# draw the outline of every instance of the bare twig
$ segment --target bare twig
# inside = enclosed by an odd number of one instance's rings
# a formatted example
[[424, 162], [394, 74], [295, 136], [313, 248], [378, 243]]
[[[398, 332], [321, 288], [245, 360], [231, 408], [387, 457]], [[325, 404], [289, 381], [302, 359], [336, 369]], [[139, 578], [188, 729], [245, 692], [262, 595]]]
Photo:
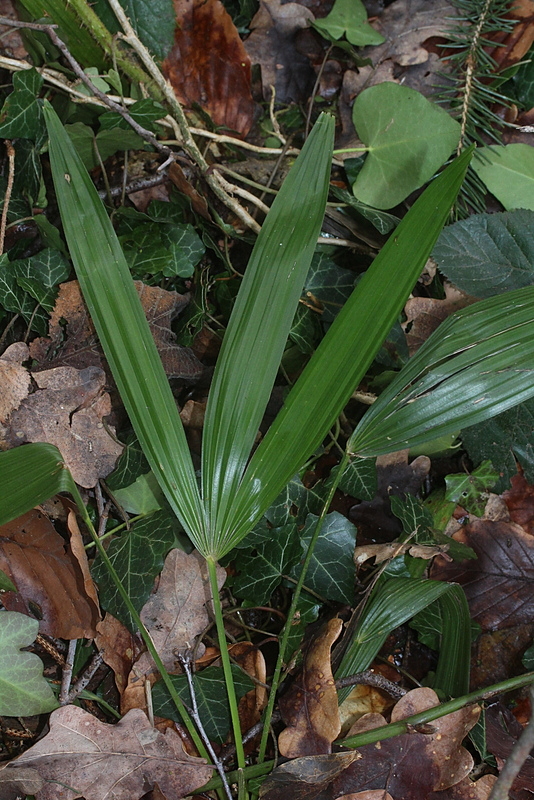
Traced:
[[103, 658], [100, 652], [97, 652], [93, 657], [83, 674], [71, 689], [68, 695], [67, 703], [72, 703], [87, 686], [88, 685], [103, 662]]
[[8, 160], [8, 172], [7, 185], [4, 197], [0, 226], [0, 253], [4, 253], [5, 236], [6, 232], [7, 218], [14, 180], [15, 170], [15, 151], [11, 141], [6, 138], [5, 143]]
[[69, 701], [69, 691], [72, 678], [75, 654], [76, 653], [77, 639], [69, 640], [67, 656], [65, 665], [62, 672], [62, 678], [59, 696], [59, 701], [60, 705], [66, 705]]
[[490, 794], [489, 800], [508, 800], [510, 790], [515, 779], [519, 773], [534, 746], [534, 685], [530, 685], [531, 716], [528, 724], [523, 731], [520, 737], [506, 761], [497, 781], [494, 785]]
[[216, 754], [206, 733], [199, 715], [192, 675], [191, 660], [191, 656], [188, 651], [184, 654], [180, 654], [178, 658], [186, 676], [190, 695], [192, 708], [189, 711], [190, 715], [196, 726], [206, 748], [221, 779], [226, 796], [229, 800], [233, 800], [231, 792], [222, 763]]
[[361, 672], [336, 680], [335, 683], [337, 689], [355, 685], [366, 685], [378, 688], [390, 694], [392, 697], [399, 698], [406, 694], [406, 690], [386, 678], [379, 673], [375, 673], [372, 669]]

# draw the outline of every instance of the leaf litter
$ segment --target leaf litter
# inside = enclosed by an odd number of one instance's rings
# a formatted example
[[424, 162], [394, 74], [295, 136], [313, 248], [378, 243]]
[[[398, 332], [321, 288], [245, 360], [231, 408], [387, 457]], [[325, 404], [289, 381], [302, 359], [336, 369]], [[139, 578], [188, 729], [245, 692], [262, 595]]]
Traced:
[[[358, 526], [356, 551], [354, 526], [335, 509], [329, 514], [294, 624], [296, 635], [280, 705], [285, 730], [277, 729], [280, 752], [291, 761], [274, 770], [260, 786], [260, 797], [277, 800], [289, 790], [298, 798], [384, 800], [488, 798], [495, 776], [467, 777], [474, 760], [462, 744], [479, 711], [472, 705], [421, 729], [348, 752], [330, 752], [340, 734], [333, 647], [373, 558], [381, 568], [404, 576], [450, 548], [437, 535], [438, 513], [430, 524], [413, 499], [433, 479], [438, 459], [404, 453], [392, 464], [379, 462], [378, 492], [370, 473], [345, 478], [337, 499]], [[154, 789], [171, 799], [185, 796], [212, 777], [212, 766], [186, 754], [169, 718], [155, 727], [143, 711], [151, 712], [146, 678], [155, 681], [154, 666], [142, 647], [127, 609], [115, 598], [97, 561], [88, 569], [83, 538], [71, 511], [63, 537], [38, 510], [16, 530], [2, 528], [2, 568], [20, 591], [1, 593], [6, 615], [22, 611], [45, 634], [66, 640], [94, 638], [99, 654], [112, 669], [123, 719], [114, 726], [70, 704], [52, 713], [49, 732], [0, 773], [0, 798], [34, 792], [39, 800], [61, 798], [139, 797]], [[387, 40], [358, 54], [373, 59], [350, 70], [345, 38], [355, 44], [350, 26], [338, 30], [339, 50], [321, 66], [328, 45], [309, 29], [309, 23], [335, 14], [329, 3], [285, 4], [262, 0], [243, 46], [237, 26], [218, 0], [208, 3], [174, 3], [178, 22], [173, 32], [162, 14], [165, 35], [156, 45], [178, 98], [197, 114], [208, 113], [215, 126], [247, 136], [259, 112], [251, 92], [250, 65], [261, 65], [262, 98], [269, 99], [274, 85], [278, 103], [307, 102], [316, 77], [322, 101], [335, 96], [342, 82], [340, 110], [346, 142], [359, 143], [352, 125], [352, 102], [365, 88], [387, 82], [417, 89], [427, 97], [439, 66], [436, 45], [454, 8], [447, 3], [434, 4], [430, 20], [426, 3], [397, 0], [373, 17], [369, 27]], [[4, 390], [0, 395], [0, 419], [7, 444], [48, 440], [58, 443], [78, 483], [90, 490], [110, 474], [122, 449], [112, 436], [98, 441], [94, 431], [111, 430], [101, 419], [120, 410], [109, 374], [76, 282], [61, 283], [57, 299], [44, 298], [51, 312], [48, 336], [13, 344], [0, 358]], [[473, 615], [483, 626], [482, 638], [503, 633], [509, 637], [494, 641], [489, 669], [480, 685], [499, 677], [498, 656], [509, 649], [517, 660], [534, 635], [529, 616], [532, 487], [516, 470], [518, 458], [529, 473], [532, 432], [528, 422], [502, 423], [502, 447], [492, 432], [476, 438], [490, 442], [494, 467], [503, 473], [498, 491], [514, 487], [483, 515], [461, 506], [462, 497], [445, 497], [442, 505], [462, 523], [450, 541], [470, 546], [479, 560], [453, 561], [446, 555], [434, 561], [431, 576], [463, 583]], [[169, 672], [181, 672], [179, 656], [192, 647], [198, 662], [194, 682], [209, 736], [223, 748], [230, 723], [222, 692], [222, 669], [199, 639], [213, 623], [206, 582], [197, 556], [176, 548], [181, 532], [171, 525], [163, 500], [142, 519], [130, 521], [108, 546], [113, 565], [130, 584], [131, 595]], [[235, 554], [218, 576], [227, 603], [238, 603], [227, 616], [227, 630], [238, 639], [249, 622], [255, 642], [263, 625], [266, 645], [240, 641], [230, 649], [244, 733], [258, 724], [266, 702], [269, 646], [280, 630], [273, 620], [299, 570], [295, 568], [324, 494], [319, 471], [270, 512], [243, 555]], [[407, 344], [413, 353], [439, 321], [459, 304], [531, 282], [528, 259], [511, 251], [529, 211], [479, 215], [446, 227], [434, 254], [443, 275], [455, 284], [433, 284], [435, 274], [406, 308]], [[205, 370], [190, 349], [176, 342], [176, 316], [190, 314], [188, 284], [179, 292], [136, 283], [168, 376], [193, 386]], [[311, 306], [291, 337], [303, 355], [314, 351], [319, 330], [328, 326], [354, 283], [354, 267], [344, 270], [322, 254], [318, 258], [332, 263], [331, 283], [317, 288], [310, 273]], [[429, 688], [409, 692], [388, 712], [393, 700], [375, 689], [375, 698], [362, 705], [350, 735], [372, 729], [439, 703]], [[487, 745], [500, 767], [520, 731], [508, 716], [505, 737], [500, 719], [486, 715]], [[202, 220], [203, 239], [210, 240], [207, 224], [215, 215], [202, 194], [182, 175], [175, 180]], [[138, 500], [149, 473], [132, 458], [129, 479], [123, 486]], [[197, 432], [202, 429], [204, 398], [185, 401], [183, 416]], [[409, 654], [402, 658], [394, 641], [384, 649], [393, 680], [400, 680], [394, 664], [412, 668]], [[287, 557], [274, 558], [273, 537], [285, 527]], [[515, 60], [522, 58], [533, 29], [522, 22]], [[163, 713], [170, 706], [158, 682], [153, 689], [154, 708]], [[330, 616], [318, 633], [303, 629], [305, 622], [314, 624], [321, 606]], [[483, 461], [466, 431], [462, 442], [476, 463]], [[31, 287], [32, 272], [18, 264], [19, 286]], [[113, 611], [100, 621], [93, 577], [98, 584], [101, 605]], [[174, 676], [186, 703], [191, 700], [183, 673]], [[77, 435], [86, 443], [82, 456], [68, 452]], [[205, 32], [211, 29], [218, 45], [205, 48]], [[369, 375], [368, 397], [380, 391]], [[217, 257], [229, 248], [217, 241]], [[60, 440], [48, 433], [60, 424]], [[321, 325], [305, 324], [314, 313]], [[412, 637], [404, 651], [418, 648]], [[516, 411], [529, 414], [527, 403]]]

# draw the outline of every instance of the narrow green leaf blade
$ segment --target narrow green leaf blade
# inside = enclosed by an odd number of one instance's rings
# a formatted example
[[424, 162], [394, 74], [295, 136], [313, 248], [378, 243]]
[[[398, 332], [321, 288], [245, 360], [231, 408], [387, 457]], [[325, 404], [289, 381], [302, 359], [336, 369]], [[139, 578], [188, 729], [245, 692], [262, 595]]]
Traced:
[[203, 511], [194, 469], [178, 410], [119, 243], [107, 214], [89, 177], [59, 119], [49, 104], [45, 104], [44, 112], [50, 138], [50, 158], [55, 188], [67, 242], [85, 300], [130, 419], [153, 471], [173, 509], [198, 548], [202, 552], [204, 541]]
[[449, 317], [425, 343], [366, 414], [347, 443], [350, 451], [364, 458], [422, 444], [443, 435], [485, 420], [534, 396], [534, 286], [493, 297], [462, 310]]
[[451, 206], [461, 185], [471, 153], [467, 151], [457, 159], [427, 188], [391, 236], [338, 315], [321, 344], [290, 393], [284, 406], [253, 456], [232, 505], [232, 512], [225, 521], [225, 541], [237, 542], [244, 536], [323, 439], [368, 367], [397, 318], [425, 263], [447, 218]]
[[202, 484], [213, 543], [213, 554], [219, 557], [233, 546], [225, 540], [225, 518], [232, 515], [233, 500], [247, 462], [274, 383], [295, 311], [309, 267], [323, 219], [327, 196], [333, 145], [334, 118], [324, 113], [319, 119], [269, 211], [252, 253], [224, 339], [209, 396], [203, 438]]
[[[422, 579], [400, 578], [391, 578], [380, 585], [370, 597], [351, 641], [336, 673], [336, 678], [345, 677], [367, 669], [378, 652], [390, 632], [408, 620], [425, 607], [450, 590], [450, 585], [443, 582]], [[339, 691], [340, 702], [349, 694], [350, 687]]]
[[18, 517], [59, 492], [70, 492], [74, 484], [70, 473], [64, 463], [60, 452], [54, 445], [38, 443], [18, 447], [0, 454], [0, 473], [2, 477], [0, 484], [0, 526]]
[[450, 590], [441, 595], [438, 601], [440, 605], [443, 626], [441, 644], [438, 665], [434, 681], [434, 686], [445, 691], [449, 696], [457, 697], [467, 693], [469, 689], [471, 643], [471, 621], [466, 597], [461, 585], [448, 584]]

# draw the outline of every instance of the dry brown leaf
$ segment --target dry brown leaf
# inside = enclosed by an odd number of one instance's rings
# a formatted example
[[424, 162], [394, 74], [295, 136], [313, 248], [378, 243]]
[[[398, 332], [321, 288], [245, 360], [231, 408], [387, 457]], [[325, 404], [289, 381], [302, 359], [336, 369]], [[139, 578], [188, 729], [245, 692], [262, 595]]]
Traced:
[[33, 616], [37, 614], [40, 621], [40, 631], [53, 637], [66, 639], [93, 638], [99, 617], [98, 606], [84, 590], [84, 578], [77, 562], [67, 548], [64, 540], [45, 516], [35, 509], [20, 517], [0, 527], [0, 568], [11, 578], [19, 593], [6, 592], [1, 595], [4, 608]]
[[492, 789], [498, 778], [493, 775], [484, 775], [478, 781], [474, 782], [467, 777], [455, 785], [441, 792], [435, 792], [431, 795], [432, 800], [489, 800]]
[[[60, 285], [55, 307], [51, 314], [49, 326], [49, 337], [34, 340], [30, 346], [30, 354], [42, 367], [73, 366], [79, 369], [91, 366], [107, 367], [93, 324], [86, 309], [77, 280]], [[135, 285], [157, 346], [166, 372], [169, 378], [195, 381], [200, 377], [203, 367], [190, 349], [175, 344], [175, 336], [171, 329], [171, 322], [189, 302], [189, 296], [167, 291], [157, 287], [149, 287], [139, 281], [134, 281]], [[108, 373], [108, 382], [113, 380]]]
[[201, 195], [192, 185], [187, 178], [182, 167], [175, 161], [169, 165], [167, 172], [169, 177], [172, 182], [180, 192], [189, 198], [193, 210], [198, 214], [211, 222], [212, 220], [205, 197]]
[[280, 699], [280, 708], [283, 720], [289, 726], [279, 734], [278, 743], [281, 754], [289, 758], [331, 753], [331, 743], [339, 736], [340, 724], [337, 693], [330, 662], [331, 647], [340, 634], [343, 624], [339, 618], [333, 618], [325, 625], [318, 636], [309, 643], [304, 654], [304, 662], [301, 673], [289, 691]]
[[29, 350], [26, 344], [20, 342], [10, 345], [0, 357], [0, 384], [2, 388], [0, 395], [0, 426], [5, 423], [12, 412], [18, 408], [23, 399], [27, 397], [31, 387], [31, 380], [29, 372], [22, 366], [22, 362], [29, 358]]
[[44, 782], [37, 770], [30, 768], [20, 768], [15, 771], [6, 764], [0, 767], [0, 800], [17, 800], [23, 795], [35, 795], [42, 787]]
[[371, 790], [349, 794], [343, 796], [338, 800], [394, 800], [388, 792], [382, 789], [377, 790]]
[[[157, 588], [142, 609], [140, 615], [167, 670], [172, 673], [181, 671], [177, 663], [177, 655], [194, 646], [196, 637], [203, 631], [211, 620], [205, 605], [212, 603], [205, 560], [196, 552], [188, 554], [179, 549], [173, 549], [167, 555]], [[150, 654], [144, 653], [134, 667], [134, 672], [139, 676], [146, 676], [155, 669]], [[219, 589], [223, 584], [227, 573], [219, 566], [217, 570]], [[197, 652], [200, 656], [204, 651], [204, 645], [199, 645]]]
[[281, 0], [260, 0], [259, 10], [250, 22], [251, 33], [245, 42], [245, 46], [253, 64], [261, 64], [263, 92], [265, 99], [271, 96], [271, 87], [274, 85], [277, 103], [297, 102], [307, 100], [315, 75], [308, 59], [296, 50], [294, 40], [295, 33], [307, 27], [314, 18], [313, 13], [303, 5], [295, 2], [281, 3]]
[[[360, 718], [366, 714], [373, 713], [382, 714], [388, 710], [395, 704], [395, 700], [390, 696], [376, 688], [368, 685], [358, 684], [353, 687], [348, 695], [339, 706], [339, 710], [341, 726], [341, 735], [345, 736], [352, 725]], [[384, 665], [379, 665], [382, 670]]]
[[70, 545], [71, 551], [80, 569], [83, 579], [83, 585], [85, 594], [94, 602], [96, 608], [99, 608], [99, 601], [95, 585], [91, 576], [87, 555], [80, 530], [77, 522], [76, 513], [72, 510], [68, 511], [67, 525], [70, 535]]
[[115, 682], [120, 695], [124, 692], [131, 669], [141, 650], [140, 642], [122, 623], [107, 612], [104, 619], [98, 623], [95, 639], [95, 644], [101, 654], [104, 661], [114, 671]]
[[36, 796], [37, 800], [73, 800], [82, 796], [87, 800], [137, 800], [157, 784], [168, 800], [179, 800], [210, 779], [213, 768], [207, 765], [204, 759], [187, 756], [179, 737], [171, 728], [164, 735], [151, 726], [145, 714], [139, 710], [132, 710], [115, 725], [106, 724], [76, 706], [69, 705], [52, 712], [50, 719], [50, 732], [9, 766], [14, 773], [20, 767], [34, 767], [46, 782]]
[[477, 302], [476, 298], [470, 297], [446, 281], [444, 282], [445, 298], [440, 300], [426, 297], [413, 297], [408, 300], [404, 310], [407, 320], [402, 324], [411, 356], [414, 354], [430, 335], [451, 314], [460, 309]]
[[[267, 681], [265, 660], [261, 651], [250, 642], [238, 642], [230, 647], [231, 658], [250, 676], [257, 682], [255, 688], [245, 694], [239, 701], [238, 708], [241, 727], [243, 731], [249, 730], [261, 719], [261, 714], [267, 703], [267, 696], [266, 681]], [[254, 747], [254, 739], [249, 745], [249, 749]]]
[[377, 564], [407, 553], [414, 557], [429, 560], [438, 555], [444, 555], [449, 548], [449, 545], [439, 546], [419, 545], [407, 543], [407, 544], [395, 543], [373, 544], [356, 547], [354, 553], [354, 559], [357, 566], [374, 557]]
[[86, 488], [93, 488], [100, 478], [106, 477], [114, 468], [117, 459], [124, 447], [107, 432], [101, 419], [111, 412], [110, 396], [104, 390], [106, 379], [105, 373], [96, 366], [78, 370], [73, 367], [58, 367], [58, 368], [32, 374], [39, 389], [28, 396], [10, 416], [5, 440], [12, 446], [28, 442], [48, 442], [58, 447], [76, 483]]
[[174, 0], [177, 22], [173, 48], [163, 63], [163, 69], [181, 103], [190, 108], [197, 104], [210, 115], [216, 125], [233, 130], [244, 136], [250, 131], [254, 116], [254, 104], [251, 93], [251, 69], [250, 60], [231, 17], [219, 0]]
[[292, 760], [274, 769], [266, 778], [260, 787], [259, 796], [261, 800], [287, 800], [288, 796], [293, 800], [307, 800], [318, 796], [323, 797], [323, 792], [334, 779], [341, 774], [352, 764], [362, 757], [357, 750], [324, 755], [308, 756]]

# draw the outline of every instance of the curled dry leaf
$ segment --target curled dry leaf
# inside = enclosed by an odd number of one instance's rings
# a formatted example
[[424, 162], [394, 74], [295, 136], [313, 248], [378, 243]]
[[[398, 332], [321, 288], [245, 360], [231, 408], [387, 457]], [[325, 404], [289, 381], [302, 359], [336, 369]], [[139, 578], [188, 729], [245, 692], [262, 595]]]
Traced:
[[304, 654], [304, 662], [301, 673], [289, 691], [281, 698], [280, 705], [283, 720], [289, 726], [279, 734], [278, 744], [281, 754], [289, 758], [327, 753], [331, 752], [331, 743], [339, 736], [340, 724], [337, 693], [331, 667], [331, 647], [340, 634], [343, 624], [339, 618], [333, 618], [325, 625], [318, 636], [309, 643]]
[[86, 581], [78, 562], [67, 548], [64, 541], [47, 518], [36, 509], [0, 527], [0, 569], [6, 573], [17, 587], [19, 593], [3, 592], [2, 603], [6, 609], [23, 613], [29, 616], [39, 615], [40, 631], [53, 637], [66, 639], [93, 638], [99, 617], [98, 605], [95, 601], [94, 589], [88, 594]]
[[118, 619], [107, 613], [102, 621], [98, 623], [95, 644], [101, 654], [104, 661], [114, 672], [116, 686], [121, 697], [125, 689], [130, 671], [141, 650], [140, 642]]
[[185, 753], [180, 739], [173, 729], [167, 729], [164, 735], [151, 726], [145, 714], [137, 709], [130, 711], [115, 725], [104, 723], [76, 706], [68, 705], [53, 712], [50, 717], [50, 732], [9, 766], [15, 778], [18, 768], [35, 768], [46, 782], [36, 796], [37, 800], [73, 800], [82, 796], [87, 800], [136, 800], [158, 785], [168, 800], [179, 800], [209, 780], [212, 774], [212, 767], [207, 765], [204, 759], [191, 757]]
[[254, 114], [254, 104], [251, 93], [251, 69], [250, 60], [231, 17], [220, 0], [174, 0], [177, 21], [173, 48], [163, 63], [163, 69], [181, 103], [190, 108], [197, 104], [210, 115], [215, 124], [235, 131], [245, 137], [252, 125]]
[[396, 542], [373, 545], [368, 545], [356, 547], [354, 553], [354, 559], [357, 566], [374, 557], [377, 564], [407, 553], [414, 557], [430, 560], [438, 555], [444, 556], [448, 549], [448, 545], [440, 546], [418, 545], [409, 543], [405, 544]]
[[445, 299], [437, 299], [425, 297], [413, 297], [408, 300], [405, 306], [406, 321], [402, 325], [405, 332], [410, 355], [413, 355], [426, 340], [439, 326], [446, 318], [456, 311], [474, 303], [477, 299], [466, 294], [445, 280], [444, 286], [445, 292]]
[[311, 800], [315, 797], [320, 796], [333, 780], [361, 757], [357, 749], [347, 752], [335, 753], [326, 755], [310, 756], [295, 759], [274, 769], [266, 778], [260, 788], [259, 795], [262, 800], [287, 800], [289, 791], [292, 800]]

